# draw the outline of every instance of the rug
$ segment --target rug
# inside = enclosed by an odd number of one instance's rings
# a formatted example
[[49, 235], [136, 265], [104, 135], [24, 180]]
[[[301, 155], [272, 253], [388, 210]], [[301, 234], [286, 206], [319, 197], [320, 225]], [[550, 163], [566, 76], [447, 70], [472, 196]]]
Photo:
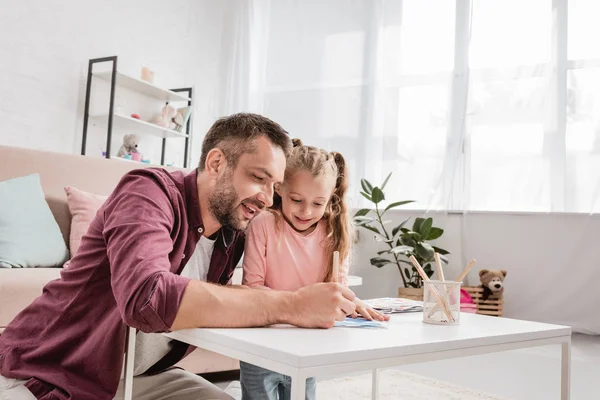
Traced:
[[[379, 394], [379, 400], [507, 400], [507, 399], [473, 390], [422, 376], [394, 369], [380, 371]], [[366, 374], [322, 380], [318, 380], [317, 389], [317, 399], [322, 400], [349, 400], [370, 399], [372, 375], [368, 373]]]
[[[509, 400], [504, 398], [480, 392], [452, 384], [398, 370], [388, 369], [380, 372], [379, 395], [379, 400]], [[354, 400], [371, 399], [371, 373], [349, 376], [330, 379], [319, 379], [317, 385], [317, 400]], [[241, 400], [241, 389], [238, 381], [233, 381], [225, 391], [237, 400]]]

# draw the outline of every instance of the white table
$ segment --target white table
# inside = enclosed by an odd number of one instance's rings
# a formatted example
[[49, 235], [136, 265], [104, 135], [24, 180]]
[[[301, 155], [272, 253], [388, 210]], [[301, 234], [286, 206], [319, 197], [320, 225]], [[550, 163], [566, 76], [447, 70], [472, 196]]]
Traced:
[[[135, 328], [129, 327], [127, 331], [126, 341], [125, 362], [123, 374], [125, 382], [124, 387], [124, 400], [132, 400], [133, 382], [133, 374], [135, 350], [136, 332]], [[348, 275], [348, 286], [358, 286], [362, 285], [362, 277], [358, 276]], [[233, 284], [241, 284], [242, 278], [242, 268], [236, 268], [232, 280]], [[199, 348], [203, 346], [195, 346]]]
[[335, 328], [327, 330], [297, 328], [289, 326], [277, 326], [266, 328], [236, 329], [195, 329], [179, 331], [167, 334], [172, 338], [290, 376], [292, 380], [292, 399], [305, 400], [305, 378], [367, 370], [373, 371], [372, 399], [378, 398], [379, 369], [402, 365], [552, 344], [562, 344], [561, 383], [561, 400], [568, 400], [570, 389], [571, 327], [461, 313], [461, 324], [457, 326], [441, 326], [422, 323], [422, 313], [396, 314], [391, 319], [387, 329]]

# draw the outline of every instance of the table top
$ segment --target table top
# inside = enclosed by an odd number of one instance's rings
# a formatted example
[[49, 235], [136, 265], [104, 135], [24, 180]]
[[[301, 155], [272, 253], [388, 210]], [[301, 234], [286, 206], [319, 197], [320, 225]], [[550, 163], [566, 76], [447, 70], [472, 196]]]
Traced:
[[450, 326], [431, 325], [422, 322], [422, 312], [394, 314], [387, 324], [387, 329], [378, 329], [337, 327], [330, 329], [303, 329], [287, 325], [278, 325], [262, 328], [226, 329], [191, 329], [168, 333], [169, 337], [200, 347], [210, 349], [210, 343], [286, 364], [295, 367], [309, 367], [351, 362], [469, 348], [480, 346], [514, 343], [528, 340], [545, 339], [571, 335], [571, 327], [465, 313], [461, 314], [460, 325]]

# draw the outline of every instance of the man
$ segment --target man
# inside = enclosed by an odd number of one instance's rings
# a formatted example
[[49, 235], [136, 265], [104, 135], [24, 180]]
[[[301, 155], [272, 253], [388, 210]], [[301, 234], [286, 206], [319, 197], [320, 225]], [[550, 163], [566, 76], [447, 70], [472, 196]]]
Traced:
[[271, 120], [254, 114], [238, 114], [218, 120], [204, 138], [199, 168], [188, 176], [180, 172], [170, 174], [160, 169], [135, 170], [125, 175], [97, 214], [68, 269], [61, 271], [61, 278], [46, 285], [43, 294], [13, 320], [0, 338], [0, 397], [32, 399], [113, 399], [118, 389], [122, 369], [127, 326], [137, 327], [140, 346], [136, 346], [136, 373], [140, 375], [134, 381], [134, 399], [224, 399], [230, 397], [198, 376], [178, 369], [166, 370], [189, 352], [189, 346], [169, 340], [157, 333], [196, 327], [245, 327], [284, 323], [305, 327], [329, 327], [354, 311], [353, 293], [334, 283], [314, 285], [292, 293], [223, 287], [229, 282], [244, 247], [243, 231], [258, 212], [272, 204], [274, 185], [283, 179], [286, 155], [292, 146], [286, 131]]

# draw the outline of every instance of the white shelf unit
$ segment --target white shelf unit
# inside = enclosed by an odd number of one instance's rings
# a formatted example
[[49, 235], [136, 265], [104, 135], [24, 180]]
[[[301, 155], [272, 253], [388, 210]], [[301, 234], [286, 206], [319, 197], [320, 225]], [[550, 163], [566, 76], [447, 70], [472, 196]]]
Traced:
[[[165, 102], [184, 101], [191, 101], [190, 98], [182, 94], [161, 88], [148, 82], [137, 79], [117, 71], [116, 74], [116, 84], [117, 86], [131, 90]], [[111, 82], [112, 76], [112, 72], [110, 71], [92, 73], [93, 76], [106, 81]]]
[[[174, 102], [186, 102], [191, 108], [192, 102], [192, 87], [169, 90], [119, 72], [117, 68], [117, 56], [89, 59], [85, 102], [82, 147], [81, 154], [85, 155], [86, 151], [88, 128], [89, 123], [106, 127], [107, 134], [106, 149], [106, 158], [111, 158], [111, 142], [113, 130], [118, 129], [145, 135], [150, 135], [162, 138], [162, 148], [160, 165], [165, 165], [165, 157], [166, 139], [173, 138], [184, 138], [185, 144], [183, 167], [187, 167], [189, 152], [189, 132], [191, 132], [191, 114], [187, 122], [185, 132], [180, 132], [164, 128], [157, 125], [115, 112], [114, 105], [117, 88], [121, 88], [136, 92], [148, 97], [165, 103]], [[97, 78], [108, 82], [110, 86], [110, 91], [108, 113], [97, 115], [90, 115], [90, 99], [92, 88], [92, 78]], [[93, 72], [93, 66], [99, 63], [112, 63], [112, 69], [104, 72]], [[186, 91], [188, 95], [181, 93]]]
[[[163, 138], [188, 138], [187, 134], [173, 130], [167, 129], [151, 123], [127, 116], [115, 113], [113, 116], [113, 128], [123, 129], [151, 135]], [[106, 125], [108, 121], [108, 114], [104, 114], [89, 117], [98, 125]]]

